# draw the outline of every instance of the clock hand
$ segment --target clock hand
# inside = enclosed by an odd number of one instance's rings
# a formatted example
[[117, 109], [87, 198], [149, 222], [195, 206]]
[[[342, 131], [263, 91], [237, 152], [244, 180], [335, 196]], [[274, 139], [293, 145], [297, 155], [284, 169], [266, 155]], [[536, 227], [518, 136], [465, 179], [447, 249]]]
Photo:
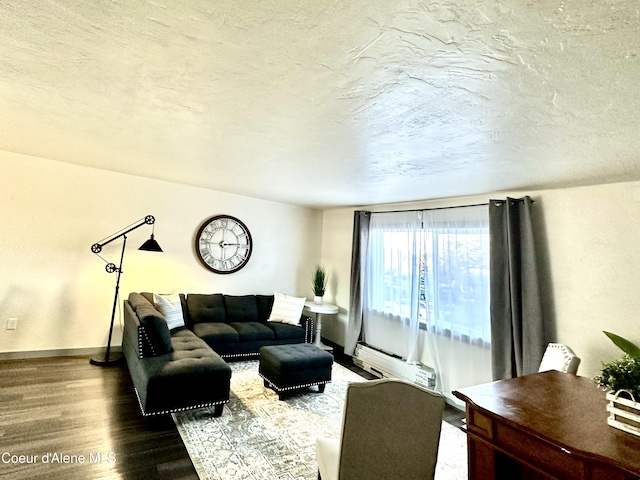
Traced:
[[240, 246], [240, 244], [238, 243], [230, 243], [223, 241], [222, 240], [219, 244], [220, 247], [224, 248], [230, 246]]

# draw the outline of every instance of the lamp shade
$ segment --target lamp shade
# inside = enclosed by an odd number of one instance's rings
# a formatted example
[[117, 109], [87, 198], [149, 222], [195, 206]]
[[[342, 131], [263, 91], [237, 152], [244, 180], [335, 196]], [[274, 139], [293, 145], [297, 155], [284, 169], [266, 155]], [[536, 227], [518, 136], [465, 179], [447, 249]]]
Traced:
[[157, 252], [163, 252], [163, 251], [156, 240], [155, 241], [154, 236], [152, 233], [149, 239], [143, 243], [144, 244], [139, 247], [139, 250]]

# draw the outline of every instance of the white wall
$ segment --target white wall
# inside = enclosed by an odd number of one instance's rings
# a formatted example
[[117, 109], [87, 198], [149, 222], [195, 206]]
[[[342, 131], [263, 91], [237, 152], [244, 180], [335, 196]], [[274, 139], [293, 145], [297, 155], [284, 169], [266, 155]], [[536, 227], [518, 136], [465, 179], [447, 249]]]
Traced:
[[[326, 300], [342, 307], [338, 315], [323, 317], [323, 336], [343, 346], [348, 313], [353, 208], [321, 211], [71, 165], [59, 162], [0, 152], [0, 353], [105, 346], [116, 276], [105, 272], [103, 262], [90, 252], [90, 245], [149, 213], [157, 218], [155, 234], [165, 253], [138, 252], [137, 247], [148, 237], [149, 229], [143, 226], [129, 235], [120, 291], [124, 298], [130, 291], [256, 293], [270, 293], [275, 290], [311, 298], [309, 287], [312, 267], [321, 260], [331, 274]], [[558, 341], [571, 345], [582, 360], [579, 374], [591, 377], [597, 373], [601, 362], [617, 357], [620, 353], [601, 332], [608, 329], [640, 343], [640, 182], [525, 192], [535, 198], [536, 219], [540, 231], [539, 250], [546, 297], [546, 313], [556, 318]], [[254, 254], [246, 267], [233, 275], [216, 275], [201, 267], [193, 252], [194, 236], [200, 224], [210, 216], [222, 213], [238, 216], [250, 227], [255, 243]], [[403, 205], [409, 208], [443, 206], [484, 202], [491, 196], [476, 196]], [[102, 255], [117, 264], [121, 243], [106, 247]], [[18, 317], [18, 330], [6, 331], [6, 319]], [[115, 328], [114, 345], [120, 343], [120, 328]], [[383, 210], [391, 206], [378, 205], [368, 209]], [[490, 197], [501, 198], [509, 194], [497, 194]]]
[[[535, 221], [539, 230], [538, 245], [540, 265], [546, 302], [545, 314], [556, 319], [558, 341], [570, 345], [581, 358], [580, 375], [592, 377], [598, 373], [602, 361], [607, 361], [620, 356], [620, 351], [603, 335], [602, 330], [609, 330], [640, 343], [640, 182], [625, 183], [550, 190], [508, 193], [433, 201], [402, 205], [363, 207], [357, 208], [373, 210], [450, 206], [487, 202], [489, 198], [520, 197], [527, 194], [535, 199]], [[329, 294], [341, 308], [339, 315], [323, 317], [323, 336], [343, 346], [348, 318], [350, 265], [353, 208], [324, 211], [322, 262], [331, 272], [333, 281]]]
[[[237, 294], [282, 292], [311, 298], [310, 278], [313, 267], [320, 260], [322, 213], [315, 210], [165, 182], [19, 155], [0, 152], [0, 352], [19, 352], [97, 347], [106, 345], [116, 277], [105, 272], [103, 262], [89, 250], [91, 245], [150, 213], [156, 217], [155, 236], [165, 253], [140, 252], [136, 249], [149, 237], [152, 228], [144, 226], [128, 234], [120, 291], [121, 299], [133, 291], [222, 293]], [[243, 269], [231, 275], [214, 274], [200, 265], [194, 253], [194, 236], [204, 219], [217, 214], [228, 214], [240, 218], [250, 229], [255, 245], [251, 259]], [[118, 265], [122, 242], [118, 240], [104, 248], [102, 256]], [[19, 318], [17, 331], [6, 331], [6, 320], [11, 317]], [[118, 324], [112, 344], [120, 345], [121, 331]]]

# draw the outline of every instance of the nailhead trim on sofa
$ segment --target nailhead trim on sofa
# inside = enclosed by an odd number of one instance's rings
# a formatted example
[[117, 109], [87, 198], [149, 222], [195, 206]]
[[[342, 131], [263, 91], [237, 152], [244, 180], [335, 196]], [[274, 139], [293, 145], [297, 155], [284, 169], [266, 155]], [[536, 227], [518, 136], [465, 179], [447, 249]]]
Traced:
[[167, 410], [155, 412], [151, 412], [147, 413], [144, 409], [138, 392], [138, 389], [134, 387], [139, 406], [143, 416], [147, 417], [152, 416], [163, 415], [178, 412], [191, 410], [201, 408], [223, 404], [227, 404], [228, 400], [207, 403], [174, 409]]
[[155, 356], [156, 353], [152, 343], [149, 338], [145, 328], [143, 325], [138, 325], [138, 344], [139, 358], [141, 359], [145, 358], [144, 352], [145, 348], [144, 342], [143, 341], [143, 337], [146, 342], [146, 344], [151, 351], [151, 357]]

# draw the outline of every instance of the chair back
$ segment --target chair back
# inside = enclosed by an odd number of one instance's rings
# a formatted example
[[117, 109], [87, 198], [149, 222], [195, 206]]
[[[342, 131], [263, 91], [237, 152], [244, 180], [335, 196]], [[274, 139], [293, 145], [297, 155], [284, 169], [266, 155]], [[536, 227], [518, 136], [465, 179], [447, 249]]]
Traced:
[[556, 370], [567, 373], [576, 374], [581, 360], [575, 354], [570, 347], [563, 344], [555, 343], [549, 343], [544, 354], [538, 371], [541, 372], [551, 370]]
[[377, 479], [412, 480], [434, 478], [445, 400], [442, 395], [422, 389], [409, 383], [394, 379], [383, 379], [349, 384], [344, 409], [339, 466], [340, 480]]

